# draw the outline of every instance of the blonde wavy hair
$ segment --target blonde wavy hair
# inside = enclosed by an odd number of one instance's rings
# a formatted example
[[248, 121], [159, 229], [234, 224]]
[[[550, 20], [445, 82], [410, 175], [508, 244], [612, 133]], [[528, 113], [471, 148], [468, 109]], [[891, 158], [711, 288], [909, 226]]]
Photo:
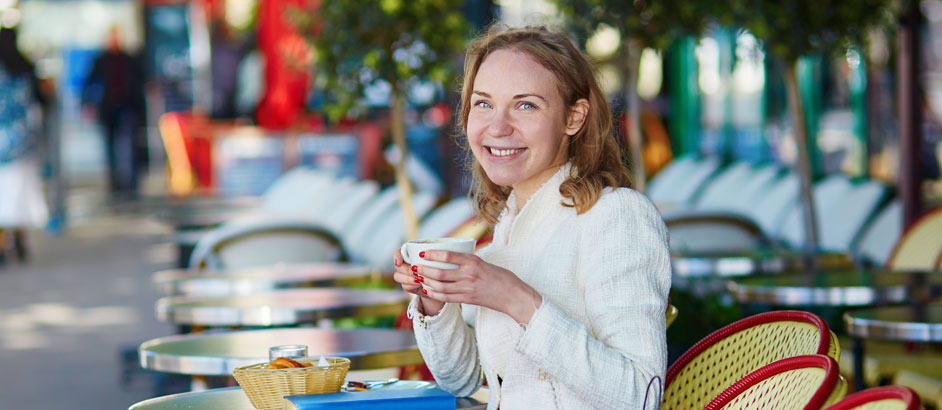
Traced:
[[[570, 174], [559, 188], [560, 194], [572, 202], [563, 201], [561, 205], [575, 208], [580, 215], [595, 206], [605, 187], [626, 187], [630, 185], [630, 174], [623, 161], [621, 150], [612, 135], [612, 116], [608, 102], [600, 88], [595, 76], [595, 69], [588, 59], [564, 34], [553, 32], [542, 26], [514, 28], [495, 25], [472, 41], [466, 53], [459, 122], [462, 131], [467, 135], [467, 122], [471, 106], [470, 101], [476, 76], [483, 61], [495, 50], [508, 49], [525, 53], [555, 75], [559, 92], [565, 106], [563, 124], [577, 100], [586, 99], [590, 107], [582, 128], [569, 138], [568, 153], [572, 168]], [[471, 156], [472, 195], [479, 214], [490, 223], [495, 223], [505, 204], [512, 188], [497, 185], [488, 178], [479, 162]]]

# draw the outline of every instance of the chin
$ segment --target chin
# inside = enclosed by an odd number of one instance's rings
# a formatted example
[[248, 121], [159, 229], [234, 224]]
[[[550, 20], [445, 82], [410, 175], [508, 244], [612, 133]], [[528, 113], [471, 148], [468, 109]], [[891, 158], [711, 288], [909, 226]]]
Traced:
[[493, 177], [491, 174], [487, 174], [490, 181], [495, 184], [501, 186], [508, 187], [513, 185], [516, 181], [516, 179], [510, 177], [498, 175]]

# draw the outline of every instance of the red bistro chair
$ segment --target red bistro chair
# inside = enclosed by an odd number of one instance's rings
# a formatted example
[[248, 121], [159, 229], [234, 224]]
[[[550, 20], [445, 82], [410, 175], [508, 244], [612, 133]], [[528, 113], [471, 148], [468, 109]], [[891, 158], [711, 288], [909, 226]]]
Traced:
[[871, 388], [857, 392], [846, 397], [838, 402], [827, 408], [827, 410], [917, 410], [921, 409], [921, 403], [917, 394], [912, 390], [906, 387], [898, 386], [884, 386]]
[[703, 410], [750, 410], [755, 409], [798, 410], [818, 410], [841, 399], [846, 391], [846, 384], [840, 376], [839, 367], [834, 358], [823, 355], [803, 355], [784, 359], [765, 366], [739, 380], [711, 401]]
[[667, 371], [662, 409], [669, 410], [681, 409], [700, 410], [727, 388], [750, 373], [764, 366], [785, 358], [813, 354], [825, 354], [835, 359], [839, 357], [840, 350], [837, 338], [820, 317], [804, 311], [773, 311], [744, 318], [712, 333], [685, 352]]

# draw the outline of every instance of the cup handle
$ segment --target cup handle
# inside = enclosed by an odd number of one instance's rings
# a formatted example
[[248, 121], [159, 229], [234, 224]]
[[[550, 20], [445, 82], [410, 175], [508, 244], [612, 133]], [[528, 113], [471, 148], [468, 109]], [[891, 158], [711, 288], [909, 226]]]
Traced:
[[400, 253], [402, 257], [405, 262], [411, 265], [413, 263], [409, 260], [411, 259], [408, 255], [407, 247], [408, 243], [402, 245], [400, 249]]

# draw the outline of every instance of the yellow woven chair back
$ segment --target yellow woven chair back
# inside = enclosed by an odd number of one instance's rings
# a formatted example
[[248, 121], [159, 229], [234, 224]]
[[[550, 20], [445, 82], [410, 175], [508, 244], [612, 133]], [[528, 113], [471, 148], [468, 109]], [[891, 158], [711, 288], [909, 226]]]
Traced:
[[736, 382], [704, 407], [704, 410], [754, 410], [765, 409], [788, 410], [818, 410], [841, 399], [846, 391], [846, 384], [839, 374], [839, 366], [833, 358], [823, 355], [806, 355], [788, 358], [772, 363], [753, 372]]
[[801, 355], [824, 354], [836, 359], [840, 354], [837, 338], [822, 319], [811, 313], [799, 311], [775, 311], [748, 317], [718, 330], [697, 343], [681, 356], [669, 369], [666, 376], [662, 409], [669, 410], [679, 409], [700, 410], [718, 395], [736, 382], [757, 369], [782, 359]]
[[827, 410], [918, 410], [922, 408], [919, 397], [914, 391], [909, 388], [901, 386], [884, 386], [871, 388], [857, 392], [846, 397], [838, 402], [827, 408]]
[[940, 269], [940, 257], [942, 257], [942, 235], [938, 234], [942, 231], [942, 208], [938, 208], [922, 216], [911, 225], [907, 229], [901, 237], [893, 251], [887, 264], [889, 268], [896, 270], [927, 270]]

